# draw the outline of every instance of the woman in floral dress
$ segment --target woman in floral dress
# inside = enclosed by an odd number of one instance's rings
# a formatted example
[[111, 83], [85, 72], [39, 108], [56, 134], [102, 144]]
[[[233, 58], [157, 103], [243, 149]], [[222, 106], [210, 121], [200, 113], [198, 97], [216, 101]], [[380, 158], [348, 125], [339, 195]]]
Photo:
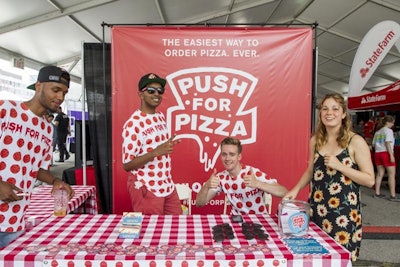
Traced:
[[321, 102], [319, 106], [319, 120], [317, 129], [310, 141], [310, 156], [307, 168], [298, 182], [283, 198], [295, 199], [301, 189], [311, 183], [311, 191], [309, 197], [309, 201], [311, 208], [311, 220], [319, 226], [352, 254], [352, 261], [356, 260], [359, 254], [362, 232], [362, 227], [360, 197], [360, 186], [372, 187], [374, 183], [374, 171], [369, 148], [364, 138], [351, 131], [351, 123], [343, 97], [338, 94], [328, 94]]

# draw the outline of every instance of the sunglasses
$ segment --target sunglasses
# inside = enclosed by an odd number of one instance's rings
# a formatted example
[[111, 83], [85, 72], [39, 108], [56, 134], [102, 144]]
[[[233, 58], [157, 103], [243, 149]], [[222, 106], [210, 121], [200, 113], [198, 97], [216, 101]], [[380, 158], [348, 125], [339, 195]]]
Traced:
[[159, 88], [147, 87], [143, 89], [142, 92], [146, 91], [150, 94], [153, 94], [157, 91], [159, 95], [160, 95], [164, 94], [165, 90], [165, 89], [161, 87]]

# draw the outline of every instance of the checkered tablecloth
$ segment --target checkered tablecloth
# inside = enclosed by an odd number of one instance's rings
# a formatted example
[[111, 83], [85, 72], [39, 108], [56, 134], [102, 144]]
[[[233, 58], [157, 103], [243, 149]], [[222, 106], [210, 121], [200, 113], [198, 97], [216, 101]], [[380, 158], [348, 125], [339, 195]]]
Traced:
[[[31, 196], [30, 204], [27, 210], [26, 215], [27, 221], [29, 221], [29, 218], [35, 218], [39, 221], [41, 221], [52, 215], [54, 210], [54, 199], [51, 195], [52, 186], [44, 185], [35, 188]], [[79, 213], [96, 214], [98, 213], [97, 209], [96, 186], [89, 186], [71, 185], [75, 193], [74, 197], [69, 201], [67, 211], [69, 213]]]
[[[119, 229], [122, 224], [122, 215], [105, 215], [71, 214], [64, 217], [50, 217], [2, 250], [0, 250], [0, 266], [69, 266], [117, 266], [121, 267], [144, 266], [160, 267], [171, 266], [255, 266], [304, 267], [308, 266], [319, 267], [347, 267], [351, 267], [350, 254], [315, 225], [311, 225], [309, 233], [305, 238], [313, 238], [329, 252], [324, 254], [294, 254], [279, 235], [276, 220], [266, 215], [248, 215], [243, 217], [246, 222], [260, 223], [270, 236], [269, 240], [260, 240], [256, 239], [246, 240], [241, 230], [241, 224], [231, 222], [229, 215], [170, 215], [162, 216], [156, 215], [144, 216], [140, 237], [136, 239], [119, 239]], [[221, 242], [215, 242], [212, 237], [212, 226], [228, 222], [234, 230], [234, 239], [226, 239]]]

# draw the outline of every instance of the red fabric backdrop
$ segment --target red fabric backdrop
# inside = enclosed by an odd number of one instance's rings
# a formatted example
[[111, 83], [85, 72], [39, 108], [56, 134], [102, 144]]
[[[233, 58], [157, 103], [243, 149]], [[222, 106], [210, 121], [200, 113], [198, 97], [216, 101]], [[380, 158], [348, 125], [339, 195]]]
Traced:
[[[123, 124], [133, 111], [141, 105], [137, 95], [138, 81], [142, 75], [152, 72], [167, 78], [167, 89], [159, 109], [165, 113], [171, 134], [177, 134], [182, 141], [175, 149], [172, 158], [172, 174], [175, 183], [188, 183], [193, 190], [193, 199], [203, 183], [210, 177], [213, 168], [222, 169], [219, 157], [219, 143], [225, 136], [235, 136], [241, 139], [244, 147], [243, 151], [242, 162], [259, 168], [271, 176], [277, 178], [280, 183], [290, 188], [298, 181], [307, 164], [311, 122], [312, 60], [312, 44], [313, 36], [311, 28], [234, 28], [116, 27], [112, 28], [112, 62], [113, 186], [113, 213], [120, 213], [131, 210], [126, 184], [127, 174], [123, 169], [121, 152], [122, 142], [121, 132]], [[192, 213], [222, 213], [223, 195], [201, 208], [196, 208], [193, 201]], [[273, 212], [275, 212], [280, 199], [274, 198]], [[308, 192], [305, 189], [299, 197], [304, 200]]]

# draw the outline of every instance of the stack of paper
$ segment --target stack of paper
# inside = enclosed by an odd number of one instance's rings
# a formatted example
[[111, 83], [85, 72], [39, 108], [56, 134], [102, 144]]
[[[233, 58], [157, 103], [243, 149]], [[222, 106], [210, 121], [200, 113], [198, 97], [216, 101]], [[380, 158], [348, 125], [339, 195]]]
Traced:
[[119, 238], [125, 238], [129, 239], [139, 238], [141, 229], [143, 216], [141, 212], [124, 212], [123, 214], [122, 225], [119, 230]]

